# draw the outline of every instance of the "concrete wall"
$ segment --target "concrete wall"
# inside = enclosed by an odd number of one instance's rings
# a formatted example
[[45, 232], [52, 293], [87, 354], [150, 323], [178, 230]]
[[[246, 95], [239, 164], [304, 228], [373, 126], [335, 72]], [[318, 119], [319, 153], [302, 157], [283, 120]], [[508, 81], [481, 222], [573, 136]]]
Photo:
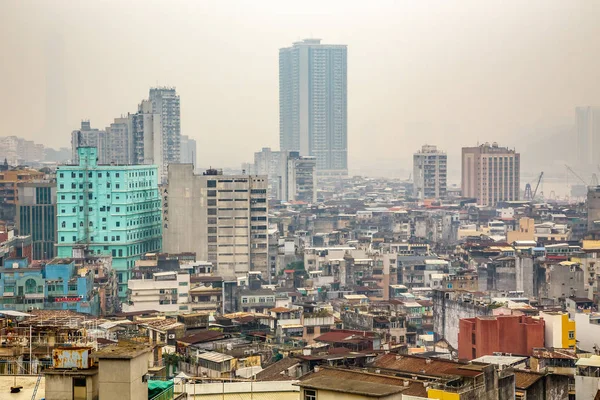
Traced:
[[[545, 377], [545, 397], [543, 397], [544, 400], [548, 399], [557, 400], [569, 400], [569, 384], [570, 376], [561, 374], [550, 374]], [[527, 400], [529, 400], [529, 394], [527, 394]]]
[[116, 359], [101, 359], [99, 371], [99, 384], [100, 388], [99, 393], [101, 399], [136, 400], [147, 400], [148, 396], [148, 390], [147, 383], [142, 381], [143, 376], [148, 372], [148, 366], [147, 353], [130, 360]]
[[600, 387], [600, 378], [594, 377], [590, 377], [575, 375], [575, 383], [576, 399], [594, 399]]
[[444, 294], [448, 293], [451, 297], [455, 292], [434, 291], [433, 314], [434, 331], [437, 335], [436, 339], [445, 338], [450, 345], [456, 349], [458, 348], [459, 320], [463, 318], [471, 318], [479, 316], [488, 316], [492, 315], [492, 310], [485, 307], [463, 302], [459, 300], [446, 299]]
[[533, 297], [537, 295], [535, 290], [534, 279], [534, 262], [533, 258], [527, 257], [516, 257], [515, 269], [516, 281], [516, 291], [523, 291], [525, 297]]
[[271, 382], [232, 382], [195, 384], [187, 383], [182, 390], [182, 385], [178, 383], [175, 384], [175, 394], [179, 393], [184, 390], [188, 394], [188, 398], [195, 399], [205, 398], [210, 399], [238, 400], [241, 398], [251, 398], [255, 400], [270, 400], [274, 399], [281, 400], [298, 400], [300, 387], [292, 385], [298, 381], [273, 381]]
[[[73, 375], [68, 372], [66, 375], [55, 375], [53, 374], [45, 375], [45, 400], [58, 400], [73, 399]], [[98, 374], [90, 376], [85, 376], [86, 380], [86, 400], [99, 400]], [[44, 389], [40, 389], [37, 393], [44, 393]], [[44, 396], [40, 396], [41, 399]]]
[[583, 350], [591, 352], [594, 352], [594, 345], [600, 347], [600, 325], [590, 324], [589, 319], [589, 314], [577, 313], [575, 316], [576, 333], [578, 342], [578, 347]]
[[163, 249], [167, 253], [195, 252], [197, 260], [208, 260], [207, 238], [206, 189], [205, 179], [194, 177], [192, 164], [170, 164], [168, 168], [168, 209], [168, 221], [165, 221]]

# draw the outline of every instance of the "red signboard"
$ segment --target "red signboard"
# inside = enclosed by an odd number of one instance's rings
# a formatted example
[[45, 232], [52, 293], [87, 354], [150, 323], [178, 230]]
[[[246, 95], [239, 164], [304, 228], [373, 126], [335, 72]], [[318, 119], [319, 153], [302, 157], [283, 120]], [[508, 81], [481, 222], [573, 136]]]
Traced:
[[81, 298], [77, 297], [58, 297], [53, 301], [61, 303], [64, 302], [77, 302], [81, 301]]

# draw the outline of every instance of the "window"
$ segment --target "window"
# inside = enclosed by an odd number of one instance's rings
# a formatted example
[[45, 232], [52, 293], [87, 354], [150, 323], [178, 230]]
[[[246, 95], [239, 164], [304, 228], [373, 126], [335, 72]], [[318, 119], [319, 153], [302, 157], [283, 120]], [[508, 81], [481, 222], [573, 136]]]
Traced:
[[211, 188], [215, 188], [217, 187], [217, 183], [216, 180], [208, 180], [207, 183], [207, 187]]
[[320, 332], [321, 334], [325, 333], [330, 332], [330, 327], [328, 326], [321, 326], [320, 328]]
[[188, 282], [179, 282], [179, 286], [188, 286]]
[[35, 280], [30, 278], [31, 279], [27, 279], [25, 283], [25, 293], [27, 294], [31, 294], [36, 293], [37, 285]]
[[569, 331], [568, 333], [568, 337], [570, 340], [575, 339], [575, 332], [573, 331]]
[[61, 195], [61, 200], [65, 200], [65, 195]]
[[309, 334], [314, 334], [314, 327], [306, 327], [306, 333]]
[[64, 189], [64, 184], [60, 184], [59, 187], [60, 189]]
[[116, 207], [115, 211], [118, 212], [120, 212], [120, 207]]
[[118, 178], [120, 177], [120, 173], [115, 173], [115, 177]]
[[309, 390], [305, 389], [304, 392], [304, 400], [315, 400], [317, 399], [316, 392], [315, 390]]

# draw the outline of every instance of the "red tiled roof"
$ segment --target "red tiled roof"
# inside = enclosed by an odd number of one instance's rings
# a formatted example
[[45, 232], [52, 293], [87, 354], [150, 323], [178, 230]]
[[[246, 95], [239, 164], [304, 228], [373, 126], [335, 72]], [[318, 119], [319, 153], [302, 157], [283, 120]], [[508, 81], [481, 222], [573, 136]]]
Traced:
[[385, 354], [380, 356], [374, 361], [373, 366], [376, 367], [400, 371], [416, 373], [426, 375], [442, 376], [457, 375], [456, 369], [466, 366], [466, 364], [452, 361], [437, 359], [429, 359], [422, 357], [405, 355]]

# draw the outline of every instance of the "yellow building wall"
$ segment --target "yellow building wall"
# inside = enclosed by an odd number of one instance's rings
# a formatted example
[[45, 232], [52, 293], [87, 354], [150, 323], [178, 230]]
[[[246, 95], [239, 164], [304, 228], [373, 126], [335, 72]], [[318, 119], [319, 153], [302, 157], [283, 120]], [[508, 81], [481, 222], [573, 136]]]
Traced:
[[[563, 348], [568, 348], [572, 347], [575, 348], [576, 344], [576, 326], [575, 321], [569, 319], [568, 313], [567, 314], [562, 315], [562, 338]], [[574, 335], [573, 339], [569, 339], [569, 331], [573, 331]]]
[[599, 249], [600, 249], [600, 240], [583, 240], [582, 243], [582, 249], [586, 250]]
[[428, 398], [430, 399], [445, 400], [460, 400], [460, 395], [456, 393], [448, 392], [442, 390], [436, 389], [429, 389], [428, 392]]
[[516, 241], [533, 241], [535, 238], [535, 223], [534, 219], [530, 218], [520, 218], [519, 221], [519, 225], [518, 230], [507, 232], [507, 242], [512, 243]]

